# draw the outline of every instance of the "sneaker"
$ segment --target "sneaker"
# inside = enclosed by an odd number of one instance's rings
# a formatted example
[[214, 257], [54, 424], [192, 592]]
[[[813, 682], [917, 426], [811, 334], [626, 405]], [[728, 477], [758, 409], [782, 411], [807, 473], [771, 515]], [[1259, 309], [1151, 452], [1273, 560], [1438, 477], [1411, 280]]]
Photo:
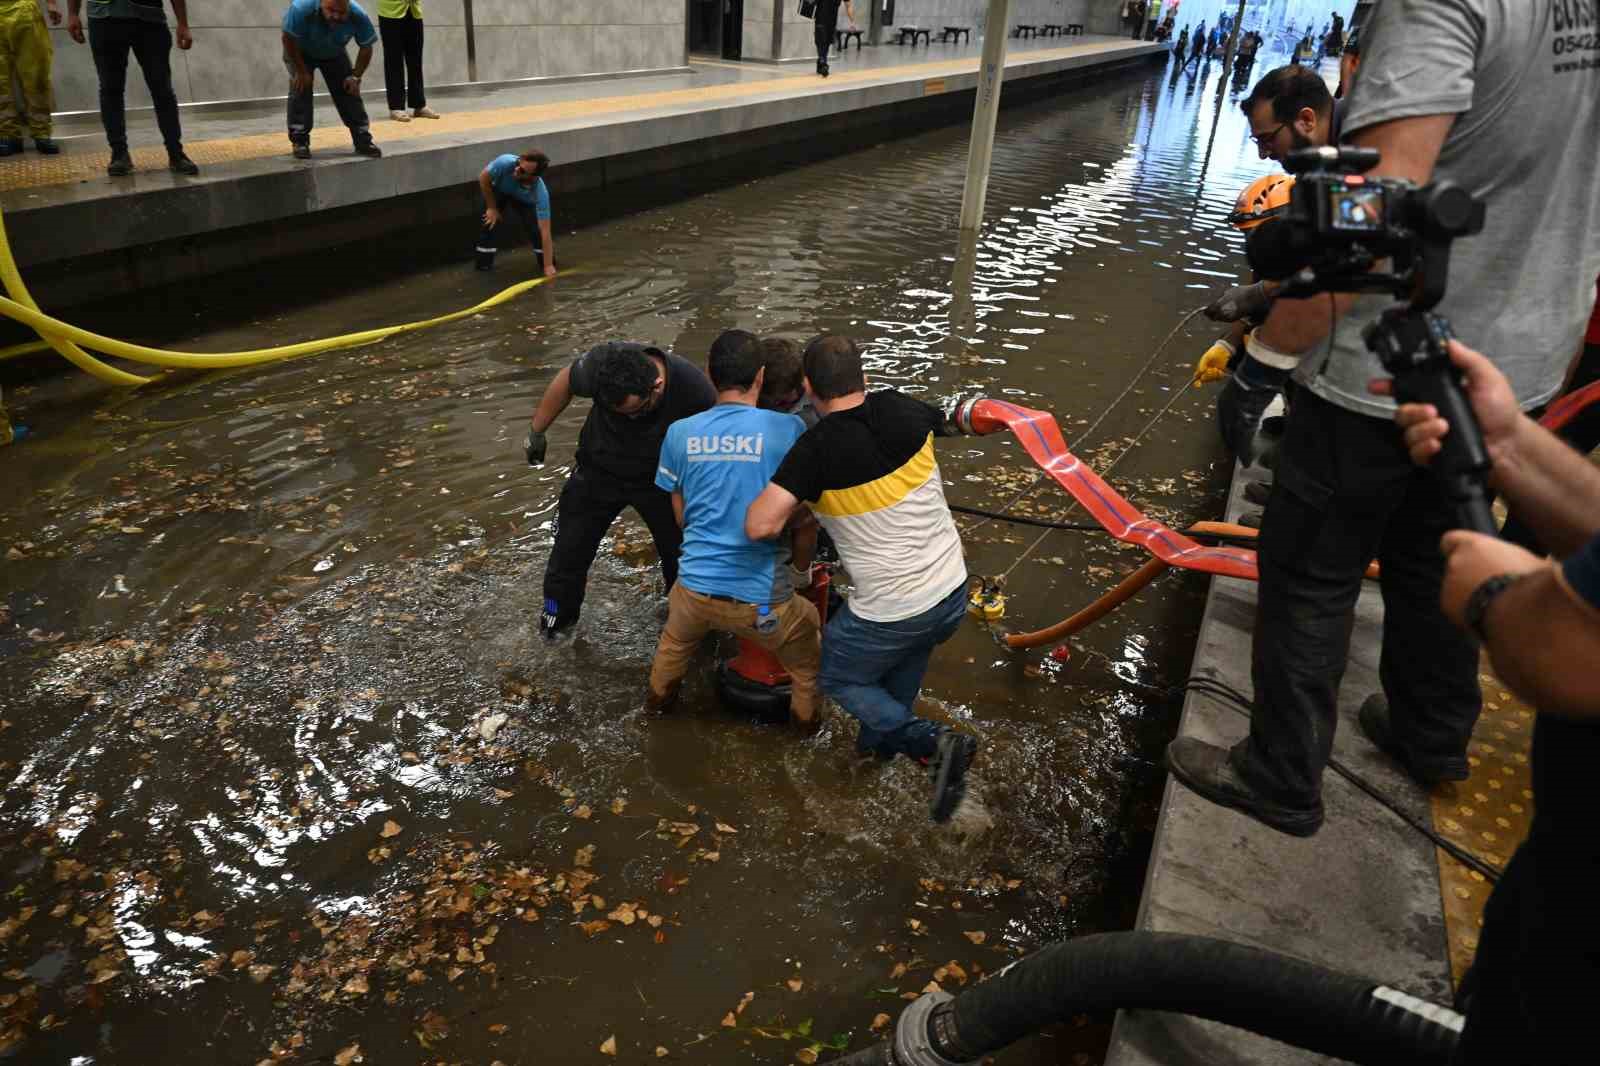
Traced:
[[1215, 804], [1239, 810], [1277, 831], [1299, 837], [1310, 837], [1320, 829], [1325, 814], [1320, 799], [1311, 807], [1290, 807], [1275, 803], [1260, 796], [1240, 778], [1232, 764], [1229, 750], [1191, 737], [1180, 737], [1169, 744], [1166, 750], [1166, 763], [1172, 775], [1193, 792]]
[[[59, 144], [49, 137], [40, 137], [35, 139], [35, 146], [38, 152], [43, 155], [55, 155], [60, 153], [61, 149]], [[17, 149], [20, 151], [20, 144]]]
[[392, 120], [398, 122], [407, 122], [411, 121], [411, 115], [407, 112], [403, 110], [394, 110], [389, 114]]
[[24, 143], [22, 139], [18, 138], [6, 138], [0, 140], [0, 157], [23, 153], [24, 149]]
[[1271, 492], [1271, 483], [1263, 481], [1251, 481], [1246, 484], [1243, 493], [1244, 499], [1248, 502], [1260, 506], [1265, 506]]
[[440, 113], [425, 105], [413, 110], [413, 116], [422, 119], [440, 119]]
[[311, 150], [308, 143], [294, 143], [292, 150], [293, 158], [301, 160], [309, 160], [312, 156]]
[[548, 639], [553, 639], [559, 633], [575, 624], [577, 620], [577, 615], [559, 611], [554, 600], [546, 600], [538, 624], [540, 632]]
[[354, 145], [354, 153], [370, 158], [381, 158], [383, 152], [371, 139]]
[[966, 775], [978, 747], [977, 739], [962, 733], [946, 730], [939, 735], [936, 752], [932, 761], [933, 792], [930, 801], [930, 816], [935, 823], [944, 823], [953, 815], [965, 793]]
[[1394, 740], [1389, 706], [1383, 693], [1374, 693], [1364, 701], [1357, 716], [1362, 730], [1375, 746], [1395, 761], [1414, 780], [1427, 789], [1444, 782], [1466, 780], [1470, 775], [1470, 767], [1464, 754], [1441, 760], [1424, 762], [1414, 759], [1408, 751]]
[[175, 154], [169, 155], [169, 168], [175, 173], [191, 176], [196, 176], [200, 172], [198, 167], [184, 152], [180, 151]]
[[108, 175], [113, 177], [130, 175], [134, 168], [130, 155], [126, 149], [114, 151], [107, 169]]

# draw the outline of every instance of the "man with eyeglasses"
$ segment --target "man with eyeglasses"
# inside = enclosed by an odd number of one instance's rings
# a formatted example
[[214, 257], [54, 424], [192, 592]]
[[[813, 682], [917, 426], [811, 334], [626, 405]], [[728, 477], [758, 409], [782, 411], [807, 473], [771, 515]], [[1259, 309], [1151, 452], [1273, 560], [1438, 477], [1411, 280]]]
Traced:
[[1291, 151], [1337, 143], [1339, 133], [1333, 97], [1322, 78], [1315, 70], [1289, 64], [1269, 72], [1254, 87], [1241, 106], [1251, 128], [1251, 136], [1262, 159], [1271, 159], [1280, 164]]
[[649, 529], [659, 557], [664, 586], [669, 592], [676, 579], [682, 536], [669, 494], [656, 486], [655, 477], [662, 443], [670, 424], [713, 407], [717, 396], [704, 372], [690, 362], [654, 346], [612, 340], [592, 348], [556, 375], [540, 400], [525, 441], [525, 454], [529, 465], [543, 465], [548, 447], [546, 432], [576, 396], [595, 400], [579, 434], [575, 465], [561, 493], [555, 520], [555, 539], [545, 571], [540, 629], [548, 639], [577, 622], [585, 593], [588, 570], [609, 527], [625, 508], [632, 507]]

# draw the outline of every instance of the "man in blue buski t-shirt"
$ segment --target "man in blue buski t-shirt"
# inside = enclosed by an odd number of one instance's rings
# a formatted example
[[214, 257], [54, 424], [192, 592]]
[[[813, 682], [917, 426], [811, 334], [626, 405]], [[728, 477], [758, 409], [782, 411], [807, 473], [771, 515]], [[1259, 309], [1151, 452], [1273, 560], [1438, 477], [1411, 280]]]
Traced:
[[[361, 79], [370, 63], [379, 36], [369, 16], [355, 0], [291, 0], [282, 20], [283, 58], [290, 77], [287, 123], [294, 159], [310, 159], [310, 135], [314, 124], [313, 71], [320, 71], [339, 116], [350, 131], [355, 152], [373, 159], [383, 154], [373, 140], [367, 113], [361, 98]], [[353, 39], [359, 48], [355, 64], [351, 63], [345, 47]]]
[[549, 158], [535, 148], [518, 156], [507, 153], [492, 160], [479, 175], [478, 184], [482, 203], [481, 226], [476, 245], [476, 268], [481, 271], [492, 270], [498, 247], [496, 229], [507, 208], [514, 210], [527, 230], [534, 255], [542, 259], [544, 276], [551, 277], [556, 273], [551, 225], [550, 197], [542, 176], [549, 167]]
[[673, 509], [684, 532], [677, 579], [669, 594], [670, 611], [651, 669], [646, 706], [658, 712], [671, 705], [692, 656], [709, 630], [729, 631], [774, 653], [792, 678], [791, 722], [804, 732], [818, 726], [817, 679], [820, 657], [819, 614], [793, 587], [806, 584], [815, 534], [797, 544], [793, 578], [784, 560], [787, 553], [774, 542], [751, 540], [745, 533], [745, 513], [806, 427], [798, 417], [756, 407], [764, 381], [764, 353], [756, 336], [735, 329], [724, 333], [711, 346], [708, 369], [718, 400], [712, 409], [671, 424], [662, 447], [655, 485], [672, 496]]

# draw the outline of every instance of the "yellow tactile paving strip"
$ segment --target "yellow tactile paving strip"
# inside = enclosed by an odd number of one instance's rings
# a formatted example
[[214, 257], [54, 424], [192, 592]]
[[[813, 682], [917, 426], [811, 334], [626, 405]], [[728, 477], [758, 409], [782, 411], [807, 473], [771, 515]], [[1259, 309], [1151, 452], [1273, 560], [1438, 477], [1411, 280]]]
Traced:
[[[926, 92], [943, 91], [942, 78], [977, 71], [976, 57], [842, 72], [822, 83], [792, 76], [690, 88], [451, 113], [437, 120], [418, 120], [405, 124], [384, 120], [374, 123], [374, 135], [379, 144], [504, 127], [527, 126], [566, 119], [596, 118], [624, 112], [719, 106], [776, 93], [791, 93], [807, 85], [819, 90], [833, 90], [849, 84], [890, 80], [922, 80], [939, 84]], [[108, 157], [99, 146], [95, 151], [44, 157], [32, 152], [0, 161], [0, 191], [103, 178]], [[185, 143], [186, 152], [201, 166], [276, 156], [289, 156], [286, 131]], [[1122, 49], [1119, 41], [1013, 53], [1007, 64], [1043, 62]], [[349, 152], [349, 134], [332, 116], [319, 114], [319, 120], [335, 122], [313, 131], [312, 145], [315, 152]], [[138, 170], [163, 170], [166, 166], [165, 148], [159, 145], [133, 148], [131, 153]]]
[[[1431, 799], [1435, 831], [1493, 866], [1502, 869], [1529, 831], [1533, 810], [1530, 758], [1534, 713], [1489, 672], [1480, 673], [1485, 703], [1469, 747], [1470, 779], [1436, 789]], [[1484, 907], [1492, 887], [1487, 880], [1439, 850], [1440, 883], [1453, 980], [1459, 984], [1475, 954], [1482, 925]]]

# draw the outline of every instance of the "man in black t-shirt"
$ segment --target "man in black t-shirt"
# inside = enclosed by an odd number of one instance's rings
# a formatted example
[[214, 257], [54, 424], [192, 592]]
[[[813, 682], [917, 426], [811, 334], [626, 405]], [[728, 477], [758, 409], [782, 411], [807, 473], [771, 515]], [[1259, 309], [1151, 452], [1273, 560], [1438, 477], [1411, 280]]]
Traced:
[[[828, 52], [836, 39], [838, 14], [841, 4], [841, 0], [817, 0], [814, 15], [814, 40], [818, 51], [817, 73], [825, 78], [829, 75]], [[842, 0], [844, 6], [851, 25], [855, 26], [855, 17], [850, 0]]]
[[754, 540], [777, 537], [801, 503], [807, 501], [834, 543], [854, 588], [845, 607], [830, 618], [824, 634], [819, 686], [860, 723], [858, 750], [887, 759], [897, 754], [932, 762], [935, 784], [932, 812], [936, 822], [949, 818], [963, 794], [965, 773], [976, 750], [976, 741], [915, 715], [914, 705], [934, 648], [955, 634], [965, 614], [967, 576], [961, 543], [946, 501], [933, 447], [933, 436], [950, 434], [943, 412], [892, 389], [866, 393], [859, 351], [849, 338], [825, 335], [810, 342], [803, 357], [806, 389], [823, 418], [798, 439], [746, 515], [746, 534]]
[[662, 442], [671, 423], [713, 407], [717, 396], [704, 372], [689, 362], [653, 346], [613, 341], [594, 347], [553, 378], [533, 416], [524, 449], [530, 466], [544, 463], [547, 447], [546, 431], [575, 396], [595, 399], [579, 435], [575, 466], [562, 491], [555, 520], [555, 542], [546, 567], [541, 628], [548, 638], [576, 622], [580, 612], [589, 568], [608, 528], [625, 507], [632, 506], [649, 528], [659, 557], [664, 584], [669, 589], [675, 580], [682, 537], [668, 494], [655, 486], [654, 479]]

